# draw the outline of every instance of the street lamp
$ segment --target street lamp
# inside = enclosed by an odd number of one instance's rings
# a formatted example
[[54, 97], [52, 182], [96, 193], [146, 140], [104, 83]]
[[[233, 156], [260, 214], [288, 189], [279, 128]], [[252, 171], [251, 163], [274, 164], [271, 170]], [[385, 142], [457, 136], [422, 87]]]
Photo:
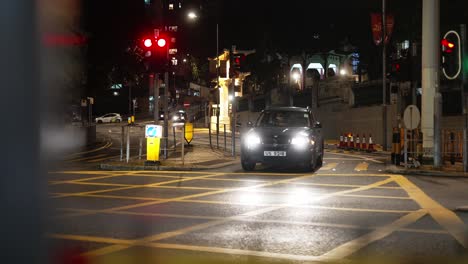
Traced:
[[292, 77], [296, 82], [296, 84], [299, 80], [301, 76], [300, 75], [298, 72], [294, 72], [292, 75]]
[[193, 19], [192, 20], [197, 18], [198, 17], [196, 13], [192, 11], [190, 11], [187, 16], [188, 16], [189, 19]]
[[341, 69], [340, 71], [340, 75], [344, 76], [345, 74], [346, 76], [347, 72], [345, 69]]

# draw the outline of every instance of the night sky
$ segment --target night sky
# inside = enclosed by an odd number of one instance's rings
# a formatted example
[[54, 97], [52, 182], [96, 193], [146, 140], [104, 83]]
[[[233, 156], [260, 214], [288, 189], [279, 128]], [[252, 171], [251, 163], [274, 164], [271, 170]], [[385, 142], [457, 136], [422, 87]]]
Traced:
[[[371, 65], [376, 62], [381, 50], [373, 44], [370, 25], [370, 13], [381, 11], [381, 0], [344, 0], [324, 1], [300, 0], [278, 1], [244, 0], [229, 1], [225, 0], [184, 0], [184, 7], [202, 6], [200, 17], [196, 23], [181, 20], [178, 42], [180, 53], [189, 53], [203, 60], [214, 55], [216, 51], [216, 23], [219, 23], [219, 35], [220, 50], [235, 45], [240, 49], [255, 49], [259, 51], [269, 51], [299, 54], [303, 51], [309, 52], [326, 51], [339, 48], [342, 41], [348, 39], [350, 43], [357, 47], [364, 60]], [[144, 0], [83, 0], [83, 30], [89, 38], [88, 67], [95, 67], [95, 76], [104, 75], [111, 65], [119, 62], [119, 58], [123, 52], [143, 31], [149, 25], [145, 20]], [[395, 15], [395, 29], [392, 37], [392, 41], [421, 40], [421, 12], [422, 0], [387, 0], [387, 11]], [[451, 24], [468, 23], [468, 0], [441, 0], [441, 28]], [[313, 37], [319, 35], [319, 40]]]

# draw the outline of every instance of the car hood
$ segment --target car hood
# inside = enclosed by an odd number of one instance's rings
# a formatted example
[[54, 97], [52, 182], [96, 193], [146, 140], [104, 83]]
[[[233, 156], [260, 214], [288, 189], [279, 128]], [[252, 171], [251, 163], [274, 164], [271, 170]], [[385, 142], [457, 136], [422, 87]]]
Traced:
[[277, 138], [282, 144], [286, 144], [292, 138], [298, 134], [301, 133], [305, 134], [309, 136], [312, 134], [312, 129], [305, 127], [255, 127], [249, 129], [246, 134], [247, 135], [250, 133], [254, 133], [258, 135], [264, 143], [268, 143], [268, 139]]

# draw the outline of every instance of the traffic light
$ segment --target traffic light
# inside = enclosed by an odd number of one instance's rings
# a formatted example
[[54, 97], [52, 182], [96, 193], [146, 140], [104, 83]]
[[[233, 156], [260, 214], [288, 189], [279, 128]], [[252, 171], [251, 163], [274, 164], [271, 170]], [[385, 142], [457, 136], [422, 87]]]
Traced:
[[157, 40], [157, 44], [159, 48], [164, 48], [166, 45], [167, 44], [165, 39], [164, 38], [160, 38]]
[[242, 69], [245, 59], [246, 56], [243, 54], [234, 54], [233, 57], [233, 69], [236, 71], [242, 71]]
[[169, 61], [168, 56], [168, 44], [167, 37], [159, 35], [158, 37], [144, 37], [140, 39], [140, 47], [143, 51], [146, 58], [145, 60], [148, 65], [152, 70], [157, 71], [162, 71], [166, 70], [166, 65], [167, 67]]
[[446, 33], [441, 41], [441, 47], [442, 71], [445, 77], [450, 80], [455, 80], [460, 74], [462, 65], [461, 58], [461, 45], [460, 36], [455, 30], [451, 30]]
[[412, 78], [410, 78], [411, 74], [410, 68], [410, 60], [407, 58], [399, 58], [401, 59], [392, 60], [390, 63], [388, 71], [387, 76], [394, 81], [399, 82], [403, 82], [408, 81]]
[[151, 48], [153, 44], [153, 40], [149, 38], [147, 38], [143, 40], [143, 45], [147, 48]]

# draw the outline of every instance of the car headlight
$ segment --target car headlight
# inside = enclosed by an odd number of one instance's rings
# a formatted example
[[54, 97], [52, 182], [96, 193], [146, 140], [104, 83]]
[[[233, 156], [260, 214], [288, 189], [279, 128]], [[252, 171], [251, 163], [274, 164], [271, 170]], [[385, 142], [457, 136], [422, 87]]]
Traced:
[[261, 143], [261, 139], [260, 138], [257, 134], [252, 133], [248, 135], [247, 134], [246, 141], [245, 139], [246, 145], [250, 148], [251, 148], [255, 147]]
[[291, 139], [291, 144], [301, 146], [308, 144], [309, 141], [307, 137], [303, 136], [296, 136]]
[[291, 144], [298, 148], [304, 148], [310, 145], [314, 145], [315, 143], [313, 140], [309, 139], [309, 137], [305, 134], [300, 133], [292, 138], [291, 140]]

